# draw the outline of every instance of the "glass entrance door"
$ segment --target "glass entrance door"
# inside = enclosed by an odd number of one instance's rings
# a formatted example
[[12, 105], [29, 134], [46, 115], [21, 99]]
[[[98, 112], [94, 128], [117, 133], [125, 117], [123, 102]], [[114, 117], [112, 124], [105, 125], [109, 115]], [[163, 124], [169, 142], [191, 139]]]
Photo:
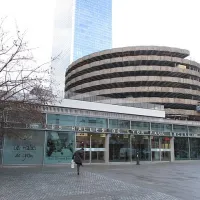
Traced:
[[76, 149], [84, 148], [84, 162], [87, 163], [98, 163], [105, 162], [105, 142], [106, 134], [101, 134], [77, 133], [76, 138]]
[[171, 159], [171, 152], [170, 139], [171, 138], [167, 137], [151, 136], [151, 147], [152, 157], [152, 161], [170, 161]]

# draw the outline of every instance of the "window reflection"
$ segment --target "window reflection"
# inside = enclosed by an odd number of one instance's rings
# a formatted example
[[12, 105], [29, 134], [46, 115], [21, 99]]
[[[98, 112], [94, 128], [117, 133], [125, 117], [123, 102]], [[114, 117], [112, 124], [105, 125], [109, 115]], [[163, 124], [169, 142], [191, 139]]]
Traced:
[[126, 135], [114, 134], [110, 136], [109, 153], [109, 158], [110, 162], [126, 162], [130, 161], [130, 157], [132, 152], [131, 153], [130, 144], [130, 135]]
[[99, 118], [85, 117], [78, 116], [77, 119], [77, 126], [86, 127], [92, 127], [103, 128], [107, 128], [107, 119], [103, 118]]
[[179, 132], [186, 133], [187, 131], [187, 127], [186, 126], [178, 125], [173, 125], [173, 131], [175, 132]]
[[155, 123], [151, 123], [151, 129], [152, 131], [165, 132], [172, 132], [172, 125], [171, 124], [167, 124]]
[[48, 114], [47, 117], [47, 123], [50, 124], [62, 125], [69, 126], [75, 126], [75, 116], [66, 115], [52, 114]]
[[138, 150], [139, 154], [139, 159], [143, 161], [147, 161], [151, 159], [150, 156], [151, 156], [150, 143], [149, 141], [150, 137], [148, 136], [132, 136], [132, 160], [136, 160], [136, 154]]
[[113, 128], [126, 129], [130, 129], [130, 121], [126, 120], [120, 120], [114, 119], [110, 119], [109, 122], [109, 128]]
[[131, 129], [140, 130], [150, 130], [150, 123], [148, 122], [138, 122], [132, 121], [131, 124]]
[[71, 159], [74, 151], [74, 147], [75, 133], [73, 132], [63, 132], [53, 131], [49, 131], [47, 132], [46, 141], [46, 148], [45, 163], [61, 163], [59, 162], [66, 163], [71, 162]]
[[193, 159], [200, 159], [200, 138], [189, 138], [190, 142], [190, 158]]
[[174, 147], [175, 159], [177, 160], [181, 160], [188, 159], [189, 157], [189, 151], [188, 142], [188, 138], [175, 137], [174, 142]]

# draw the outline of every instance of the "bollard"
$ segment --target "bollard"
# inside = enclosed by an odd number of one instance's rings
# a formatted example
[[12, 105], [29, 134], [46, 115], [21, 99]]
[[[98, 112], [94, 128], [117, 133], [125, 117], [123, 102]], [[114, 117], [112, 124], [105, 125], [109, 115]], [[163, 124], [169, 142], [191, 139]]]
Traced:
[[136, 158], [137, 156], [137, 161], [136, 165], [140, 165], [139, 158], [139, 152], [137, 152]]

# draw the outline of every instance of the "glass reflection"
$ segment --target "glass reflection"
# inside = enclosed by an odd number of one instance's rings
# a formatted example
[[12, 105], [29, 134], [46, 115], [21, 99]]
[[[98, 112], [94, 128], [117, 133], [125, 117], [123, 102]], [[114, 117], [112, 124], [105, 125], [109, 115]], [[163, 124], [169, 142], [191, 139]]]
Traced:
[[130, 129], [130, 121], [126, 120], [121, 120], [113, 119], [109, 119], [109, 128], [113, 128], [126, 129]]
[[103, 128], [107, 128], [107, 119], [103, 118], [98, 118], [86, 117], [78, 116], [77, 119], [77, 126], [84, 127], [90, 127]]
[[124, 135], [116, 134], [112, 134], [110, 138], [109, 149], [109, 158], [110, 162], [130, 162], [130, 157], [134, 150], [133, 149], [131, 153], [130, 144], [130, 135]]
[[74, 150], [74, 145], [75, 133], [73, 132], [63, 132], [53, 131], [49, 131], [47, 132], [46, 141], [46, 148], [45, 163], [49, 164], [50, 163], [67, 163], [71, 162], [71, 160]]
[[194, 160], [195, 159], [200, 159], [200, 138], [189, 138], [190, 144], [190, 158]]
[[47, 117], [47, 124], [54, 124], [58, 125], [71, 126], [75, 126], [75, 116], [66, 115], [54, 114], [48, 114]]
[[136, 160], [137, 150], [139, 153], [139, 159], [143, 161], [149, 161], [151, 157], [150, 158], [151, 154], [150, 147], [149, 136], [132, 136], [132, 160]]
[[3, 146], [3, 135], [0, 134], [0, 166], [2, 163], [2, 158], [3, 154], [2, 156]]
[[148, 122], [138, 122], [132, 121], [131, 124], [131, 129], [138, 130], [142, 130], [149, 131], [150, 129], [150, 123]]
[[189, 151], [188, 138], [175, 137], [174, 140], [174, 148], [175, 158], [176, 160], [180, 160], [189, 159]]

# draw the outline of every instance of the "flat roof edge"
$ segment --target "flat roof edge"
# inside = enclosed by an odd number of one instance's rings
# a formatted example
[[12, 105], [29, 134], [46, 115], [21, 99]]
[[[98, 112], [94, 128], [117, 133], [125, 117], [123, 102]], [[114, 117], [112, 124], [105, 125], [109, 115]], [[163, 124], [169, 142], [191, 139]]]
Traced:
[[65, 107], [77, 109], [88, 110], [105, 112], [116, 113], [122, 114], [135, 115], [152, 117], [165, 118], [165, 111], [163, 110], [156, 110], [143, 108], [131, 107], [116, 105], [99, 103], [95, 102], [91, 102], [76, 100], [67, 99], [63, 99], [60, 103], [56, 103], [55, 105], [50, 105], [52, 106]]

